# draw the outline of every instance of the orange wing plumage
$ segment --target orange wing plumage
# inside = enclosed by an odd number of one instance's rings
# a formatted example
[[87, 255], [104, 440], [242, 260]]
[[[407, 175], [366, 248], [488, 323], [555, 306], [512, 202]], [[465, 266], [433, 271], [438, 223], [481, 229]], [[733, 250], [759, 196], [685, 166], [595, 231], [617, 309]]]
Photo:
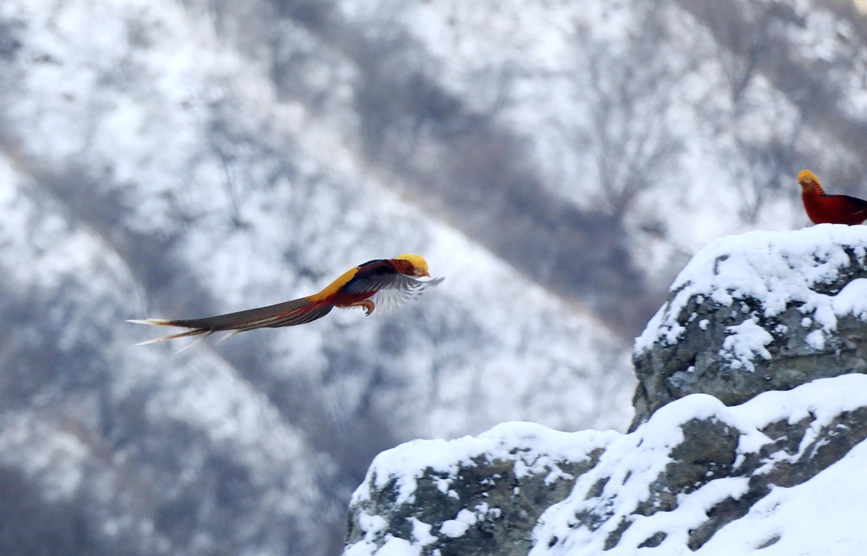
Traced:
[[426, 287], [440, 283], [444, 278], [425, 280], [420, 279], [429, 276], [426, 260], [416, 255], [402, 255], [395, 259], [380, 259], [366, 262], [344, 273], [321, 291], [309, 296], [268, 306], [204, 318], [171, 320], [165, 319], [149, 319], [128, 321], [135, 323], [187, 328], [187, 331], [160, 337], [137, 344], [141, 345], [177, 338], [201, 335], [200, 340], [218, 331], [230, 331], [227, 337], [236, 333], [259, 328], [292, 326], [308, 323], [323, 317], [334, 308], [362, 307], [367, 315], [371, 314], [378, 303], [384, 301], [401, 302], [416, 296]]
[[867, 219], [867, 201], [847, 195], [830, 195], [825, 193], [817, 177], [810, 170], [802, 170], [798, 176], [798, 182], [802, 188], [802, 200], [806, 211], [811, 221], [816, 224], [827, 223], [853, 225], [860, 224]]

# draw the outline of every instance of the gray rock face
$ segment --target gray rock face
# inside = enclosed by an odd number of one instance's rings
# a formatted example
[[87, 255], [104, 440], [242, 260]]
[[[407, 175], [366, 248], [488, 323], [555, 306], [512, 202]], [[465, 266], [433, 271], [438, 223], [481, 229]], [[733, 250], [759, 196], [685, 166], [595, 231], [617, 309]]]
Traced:
[[[823, 226], [797, 232], [751, 234], [719, 241], [698, 254], [677, 279], [667, 302], [636, 341], [635, 360], [640, 383], [636, 395], [636, 418], [630, 434], [588, 432], [558, 433], [534, 424], [505, 423], [482, 435], [450, 441], [415, 441], [381, 453], [352, 499], [346, 553], [350, 556], [385, 554], [446, 556], [476, 554], [535, 555], [633, 554], [640, 549], [662, 555], [697, 551], [701, 554], [724, 554], [766, 549], [772, 554], [825, 554], [820, 534], [801, 535], [785, 508], [800, 496], [817, 506], [852, 495], [852, 475], [867, 462], [867, 408], [867, 229]], [[854, 524], [836, 544], [845, 554], [867, 542], [867, 534]], [[821, 534], [823, 516], [811, 512], [811, 521]], [[821, 488], [807, 484], [821, 476]], [[840, 523], [831, 515], [825, 525]]]
[[654, 411], [671, 401], [695, 393], [707, 393], [730, 405], [743, 403], [761, 392], [790, 389], [818, 378], [867, 372], [867, 316], [861, 303], [852, 303], [851, 297], [864, 293], [862, 279], [867, 278], [867, 229], [841, 227], [833, 232], [838, 241], [830, 245], [823, 239], [826, 226], [794, 232], [753, 234], [727, 239], [705, 249], [687, 266], [671, 287], [669, 298], [637, 341], [633, 361], [639, 383], [634, 398], [635, 415], [630, 431], [646, 420]]

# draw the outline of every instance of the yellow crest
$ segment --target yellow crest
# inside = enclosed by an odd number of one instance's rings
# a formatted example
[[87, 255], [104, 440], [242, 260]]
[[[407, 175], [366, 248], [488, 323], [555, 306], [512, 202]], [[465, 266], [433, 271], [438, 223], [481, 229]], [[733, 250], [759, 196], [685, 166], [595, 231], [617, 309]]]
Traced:
[[807, 169], [803, 169], [798, 175], [798, 182], [811, 181], [816, 183], [820, 183], [818, 179], [811, 171]]
[[427, 262], [420, 256], [412, 254], [402, 254], [396, 258], [400, 260], [405, 260], [411, 263], [415, 269], [422, 270], [425, 274], [429, 271]]

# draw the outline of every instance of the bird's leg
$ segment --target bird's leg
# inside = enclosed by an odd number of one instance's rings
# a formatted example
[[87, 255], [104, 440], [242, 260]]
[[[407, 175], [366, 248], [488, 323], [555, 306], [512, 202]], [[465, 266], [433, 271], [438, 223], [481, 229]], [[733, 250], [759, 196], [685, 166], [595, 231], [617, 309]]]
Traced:
[[368, 316], [374, 311], [375, 307], [374, 302], [368, 299], [363, 300], [359, 301], [350, 304], [350, 306], [355, 307], [361, 307], [365, 310], [365, 315]]

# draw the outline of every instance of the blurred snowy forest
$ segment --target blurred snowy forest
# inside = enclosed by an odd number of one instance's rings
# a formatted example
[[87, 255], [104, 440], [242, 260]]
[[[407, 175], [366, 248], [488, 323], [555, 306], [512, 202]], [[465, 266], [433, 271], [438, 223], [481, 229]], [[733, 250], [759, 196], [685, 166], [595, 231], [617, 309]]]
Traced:
[[[0, 0], [0, 550], [1, 554], [338, 554], [342, 548], [348, 499], [376, 453], [410, 439], [474, 435], [502, 421], [529, 420], [562, 430], [627, 428], [631, 414], [630, 347], [688, 257], [710, 239], [751, 229], [792, 229], [806, 225], [793, 176], [803, 167], [812, 168], [832, 192], [864, 193], [863, 160], [867, 159], [867, 22], [855, 3], [841, 0], [615, 0], [603, 2], [564, 0], [125, 0]], [[132, 347], [162, 331], [124, 323], [125, 318], [197, 317], [273, 303], [316, 292], [352, 265], [405, 252], [420, 253], [445, 283], [393, 314], [340, 311], [305, 327], [251, 332], [174, 354], [185, 342]]]

